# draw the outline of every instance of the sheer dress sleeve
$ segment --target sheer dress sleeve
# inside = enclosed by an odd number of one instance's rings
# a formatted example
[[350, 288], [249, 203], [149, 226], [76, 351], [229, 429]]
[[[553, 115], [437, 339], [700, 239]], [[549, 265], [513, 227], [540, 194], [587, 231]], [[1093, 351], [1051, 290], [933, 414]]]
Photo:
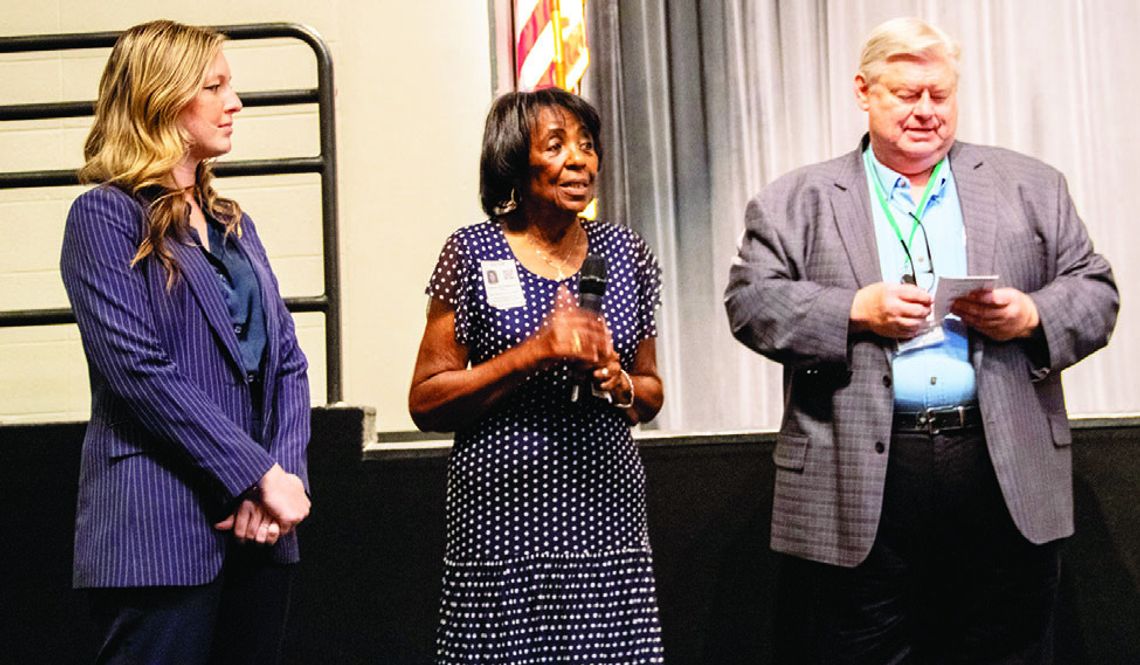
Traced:
[[638, 235], [634, 242], [635, 261], [634, 266], [638, 287], [638, 303], [636, 327], [637, 340], [658, 336], [655, 314], [661, 303], [662, 271], [657, 259], [643, 239]]
[[467, 248], [460, 229], [450, 236], [441, 251], [425, 292], [429, 297], [443, 301], [455, 309], [455, 337], [457, 344], [468, 345], [468, 327], [470, 300], [470, 285], [469, 281], [470, 271]]

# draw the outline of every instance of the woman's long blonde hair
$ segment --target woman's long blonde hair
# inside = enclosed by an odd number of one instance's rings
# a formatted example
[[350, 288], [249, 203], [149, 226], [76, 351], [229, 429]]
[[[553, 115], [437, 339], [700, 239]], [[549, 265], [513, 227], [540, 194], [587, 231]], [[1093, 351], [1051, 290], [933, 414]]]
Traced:
[[[83, 183], [110, 183], [136, 195], [144, 188], [159, 188], [163, 192], [150, 204], [145, 235], [131, 263], [132, 267], [153, 253], [167, 270], [169, 287], [175, 281], [179, 266], [165, 241], [185, 242], [188, 236], [186, 190], [177, 187], [171, 172], [186, 154], [189, 141], [178, 122], [179, 114], [196, 96], [226, 37], [209, 29], [162, 20], [131, 27], [118, 38], [100, 79], [94, 123], [84, 146], [85, 164], [78, 174]], [[192, 193], [203, 208], [226, 225], [226, 232], [240, 232], [241, 211], [236, 202], [218, 196], [212, 186], [213, 175], [208, 161], [199, 163]]]

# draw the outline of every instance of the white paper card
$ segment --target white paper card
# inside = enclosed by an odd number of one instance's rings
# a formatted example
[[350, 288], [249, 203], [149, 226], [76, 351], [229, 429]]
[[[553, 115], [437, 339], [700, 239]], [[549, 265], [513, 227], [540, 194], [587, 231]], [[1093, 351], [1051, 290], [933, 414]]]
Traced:
[[950, 311], [951, 304], [956, 299], [978, 290], [992, 290], [997, 284], [999, 277], [995, 275], [987, 275], [983, 276], [971, 276], [957, 277], [939, 276], [934, 296], [934, 320], [941, 321]]
[[484, 286], [489, 304], [498, 309], [509, 309], [525, 306], [526, 300], [522, 289], [517, 266], [513, 260], [501, 260], [497, 261], [481, 261], [480, 264]]

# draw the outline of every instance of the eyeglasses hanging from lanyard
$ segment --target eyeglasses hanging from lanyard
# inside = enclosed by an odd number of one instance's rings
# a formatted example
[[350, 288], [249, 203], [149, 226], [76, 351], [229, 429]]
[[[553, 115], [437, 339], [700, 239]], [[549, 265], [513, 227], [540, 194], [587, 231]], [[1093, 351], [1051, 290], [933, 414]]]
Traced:
[[938, 181], [938, 177], [945, 163], [945, 157], [935, 165], [923, 194], [916, 208], [916, 212], [907, 212], [913, 222], [908, 240], [904, 240], [900, 229], [891, 211], [884, 188], [872, 163], [869, 149], [863, 154], [866, 171], [870, 175], [878, 200], [886, 218], [899, 241], [906, 256], [910, 274], [904, 275], [902, 279], [903, 283], [917, 285], [917, 273], [910, 249], [917, 229], [922, 228], [924, 243], [927, 255], [930, 275], [935, 276], [932, 254], [929, 243], [928, 235], [921, 220], [927, 209], [932, 191]]

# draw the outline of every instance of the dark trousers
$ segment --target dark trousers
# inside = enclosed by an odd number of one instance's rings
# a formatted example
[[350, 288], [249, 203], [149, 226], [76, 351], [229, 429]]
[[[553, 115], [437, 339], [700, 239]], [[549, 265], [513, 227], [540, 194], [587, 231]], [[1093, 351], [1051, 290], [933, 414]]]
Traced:
[[1033, 546], [1018, 531], [1007, 510], [989, 458], [981, 428], [939, 434], [897, 433], [892, 437], [881, 519], [875, 542], [867, 559], [855, 568], [841, 568], [786, 556], [782, 561], [779, 602], [790, 610], [777, 618], [777, 663], [857, 664], [1047, 664], [1052, 662], [1052, 638], [1059, 572], [1059, 542]]
[[276, 665], [280, 660], [295, 565], [274, 564], [268, 560], [268, 551], [253, 545], [234, 544], [230, 548], [222, 571], [214, 581], [206, 585], [93, 589], [88, 592], [92, 613], [99, 639], [98, 665], [212, 665], [231, 664]]

